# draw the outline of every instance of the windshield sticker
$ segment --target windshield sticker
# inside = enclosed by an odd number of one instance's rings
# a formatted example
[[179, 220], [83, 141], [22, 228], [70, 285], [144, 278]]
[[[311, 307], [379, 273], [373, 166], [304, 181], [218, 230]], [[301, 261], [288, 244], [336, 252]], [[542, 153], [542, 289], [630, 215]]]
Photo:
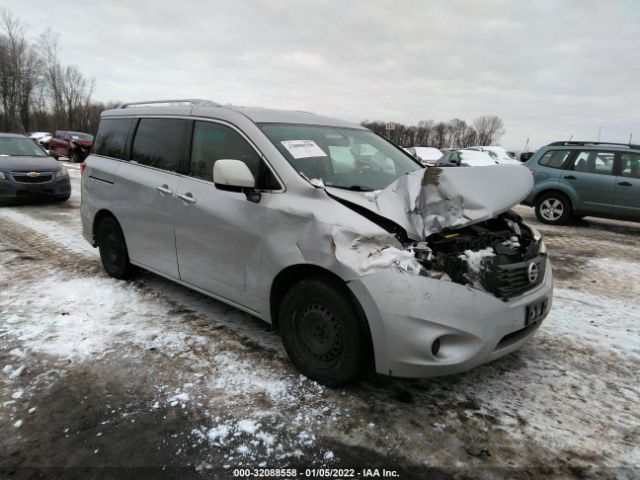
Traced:
[[314, 157], [320, 157], [327, 156], [325, 152], [312, 140], [286, 140], [281, 142], [281, 143], [295, 159]]

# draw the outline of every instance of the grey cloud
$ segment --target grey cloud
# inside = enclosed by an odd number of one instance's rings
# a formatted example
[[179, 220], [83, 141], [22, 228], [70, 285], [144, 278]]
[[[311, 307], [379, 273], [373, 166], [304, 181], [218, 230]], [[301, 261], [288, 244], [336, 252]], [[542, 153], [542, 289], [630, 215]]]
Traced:
[[[499, 114], [508, 128], [502, 143], [509, 148], [521, 148], [528, 136], [533, 147], [574, 134], [574, 138], [594, 139], [601, 125], [604, 140], [625, 141], [632, 130], [640, 141], [640, 95], [636, 89], [640, 74], [640, 3], [633, 1], [547, 1], [527, 2], [499, 0], [426, 2], [422, 1], [352, 1], [324, 0], [297, 2], [276, 0], [258, 1], [88, 2], [61, 0], [45, 5], [35, 0], [9, 0], [6, 6], [28, 23], [33, 36], [50, 25], [61, 34], [63, 61], [76, 64], [97, 81], [96, 99], [128, 101], [176, 96], [209, 98], [222, 102], [308, 110], [353, 120], [378, 119], [414, 123], [422, 119], [472, 118], [484, 114]], [[63, 19], [78, 16], [84, 20], [66, 23]]]

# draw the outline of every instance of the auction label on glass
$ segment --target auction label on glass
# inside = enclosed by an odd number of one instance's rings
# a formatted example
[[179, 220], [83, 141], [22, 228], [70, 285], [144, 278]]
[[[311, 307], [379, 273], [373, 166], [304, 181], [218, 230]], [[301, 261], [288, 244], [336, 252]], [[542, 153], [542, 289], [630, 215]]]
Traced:
[[325, 152], [312, 140], [286, 140], [280, 142], [291, 154], [295, 159], [326, 156]]

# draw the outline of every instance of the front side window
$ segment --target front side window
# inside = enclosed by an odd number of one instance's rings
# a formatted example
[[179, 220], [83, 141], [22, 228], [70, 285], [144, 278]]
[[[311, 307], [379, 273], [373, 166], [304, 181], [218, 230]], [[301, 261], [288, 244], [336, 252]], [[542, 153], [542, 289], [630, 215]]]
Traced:
[[195, 121], [193, 133], [190, 164], [191, 168], [191, 176], [213, 182], [213, 167], [216, 161], [222, 159], [228, 159], [239, 160], [245, 163], [256, 179], [256, 187], [265, 190], [276, 190], [281, 187], [272, 173], [256, 151], [238, 132], [228, 126], [211, 122]]
[[30, 157], [45, 157], [47, 156], [46, 152], [31, 139], [24, 137], [4, 137], [0, 136], [0, 157], [13, 156]]
[[640, 179], [640, 154], [636, 153], [621, 153], [621, 176]]
[[613, 171], [614, 159], [614, 152], [589, 151], [580, 151], [572, 162], [571, 169], [577, 172], [592, 173], [606, 175], [611, 175]]
[[565, 161], [571, 153], [571, 150], [549, 150], [541, 157], [538, 163], [543, 166], [560, 169], [563, 165]]
[[179, 171], [182, 160], [184, 150], [183, 144], [185, 121], [180, 119], [167, 119], [145, 118], [140, 120], [134, 139], [132, 151], [132, 160], [145, 165], [169, 171]]
[[311, 180], [321, 180], [326, 186], [365, 191], [383, 189], [402, 175], [422, 168], [421, 166], [392, 144], [368, 130], [322, 126], [314, 126], [294, 124], [261, 124], [261, 129], [292, 166], [301, 174]]
[[100, 123], [93, 151], [96, 154], [121, 159], [125, 159], [125, 151], [127, 136], [131, 125], [132, 119], [120, 118], [114, 118], [110, 119], [103, 119]]

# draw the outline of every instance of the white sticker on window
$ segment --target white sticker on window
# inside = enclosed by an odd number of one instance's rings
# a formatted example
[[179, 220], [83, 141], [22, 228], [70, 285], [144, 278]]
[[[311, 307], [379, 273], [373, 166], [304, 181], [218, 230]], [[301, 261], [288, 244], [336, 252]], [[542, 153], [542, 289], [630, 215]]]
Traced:
[[295, 159], [327, 156], [323, 150], [312, 140], [286, 140], [280, 142], [290, 153]]

